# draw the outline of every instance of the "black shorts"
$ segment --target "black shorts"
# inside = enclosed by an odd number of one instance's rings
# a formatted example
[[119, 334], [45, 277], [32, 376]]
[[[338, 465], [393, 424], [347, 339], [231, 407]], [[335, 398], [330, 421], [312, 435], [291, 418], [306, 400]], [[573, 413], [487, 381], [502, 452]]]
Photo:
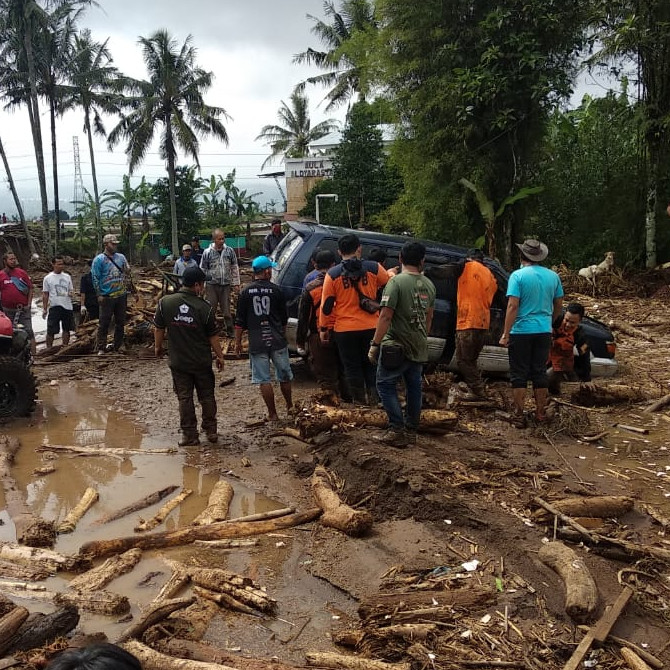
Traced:
[[47, 335], [55, 335], [59, 333], [62, 324], [63, 332], [73, 331], [75, 330], [74, 323], [73, 310], [68, 310], [61, 306], [54, 306], [49, 308], [47, 319]]
[[513, 388], [526, 388], [527, 382], [531, 381], [534, 388], [547, 388], [548, 384], [547, 373], [547, 362], [551, 345], [551, 333], [541, 333], [537, 334], [510, 334], [508, 351], [510, 371], [510, 380]]

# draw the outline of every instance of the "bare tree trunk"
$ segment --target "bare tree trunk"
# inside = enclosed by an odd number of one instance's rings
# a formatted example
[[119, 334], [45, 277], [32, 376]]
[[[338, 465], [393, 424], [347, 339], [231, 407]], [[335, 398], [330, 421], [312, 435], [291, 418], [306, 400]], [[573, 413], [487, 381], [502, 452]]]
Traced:
[[50, 121], [51, 137], [52, 159], [52, 170], [54, 197], [55, 227], [55, 240], [54, 249], [58, 252], [59, 243], [61, 238], [60, 221], [59, 196], [58, 175], [58, 170], [57, 151], [55, 109], [54, 101], [50, 99]]
[[166, 145], [166, 151], [168, 160], [169, 195], [170, 199], [171, 221], [171, 239], [172, 253], [176, 260], [179, 256], [178, 228], [176, 207], [175, 176], [175, 157], [174, 148], [169, 118], [166, 123], [167, 140]]
[[645, 219], [645, 266], [648, 268], [653, 268], [657, 265], [656, 244], [656, 220], [657, 198], [657, 179], [658, 171], [656, 165], [652, 165], [647, 190], [646, 210]]
[[1, 138], [0, 140], [0, 153], [7, 177], [9, 187], [13, 197], [14, 201], [28, 244], [31, 255], [36, 253], [34, 241], [30, 233], [24, 214], [20, 200], [17, 193], [4, 148]]
[[32, 40], [32, 21], [28, 20], [28, 17], [24, 17], [26, 20], [24, 40], [24, 46], [26, 53], [30, 91], [29, 113], [31, 112], [31, 125], [37, 166], [42, 212], [42, 221], [46, 248], [50, 253], [50, 237], [48, 207], [48, 202], [44, 156], [39, 110], [37, 86]]
[[86, 107], [85, 112], [85, 130], [87, 134], [91, 164], [91, 168], [93, 184], [95, 204], [95, 223], [98, 248], [102, 249], [102, 229], [101, 220], [100, 201], [98, 189], [97, 177], [92, 139], [92, 134], [89, 117], [89, 111]]

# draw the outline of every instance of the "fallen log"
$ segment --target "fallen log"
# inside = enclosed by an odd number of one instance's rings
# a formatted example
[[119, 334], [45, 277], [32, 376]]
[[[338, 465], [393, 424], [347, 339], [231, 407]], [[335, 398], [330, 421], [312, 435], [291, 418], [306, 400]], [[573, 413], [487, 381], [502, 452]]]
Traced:
[[118, 644], [134, 638], [139, 639], [144, 632], [152, 626], [162, 621], [174, 612], [190, 606], [196, 601], [195, 597], [167, 600], [158, 602], [154, 602], [146, 612], [142, 615], [141, 619], [134, 623], [123, 632], [117, 641]]
[[598, 541], [595, 536], [573, 519], [539, 497], [535, 497], [533, 500], [536, 504], [543, 508], [565, 523], [573, 528], [584, 537], [594, 544], [597, 544]]
[[195, 594], [204, 599], [209, 600], [227, 609], [255, 616], [260, 616], [257, 610], [245, 604], [229, 594], [220, 592], [214, 592], [201, 587], [195, 586], [193, 590]]
[[205, 510], [195, 518], [192, 525], [206, 525], [220, 521], [224, 521], [226, 519], [234, 493], [232, 486], [223, 480], [219, 480], [215, 484], [209, 497], [208, 504]]
[[98, 447], [89, 446], [59, 445], [42, 445], [34, 450], [38, 452], [76, 453], [86, 456], [116, 456], [123, 457], [133, 455], [145, 455], [168, 454], [178, 453], [176, 448], [153, 449], [139, 449], [113, 448], [104, 446]]
[[55, 574], [55, 570], [48, 570], [41, 566], [30, 567], [8, 561], [0, 560], [0, 578], [30, 581], [39, 581]]
[[365, 658], [350, 656], [346, 656], [329, 652], [306, 652], [305, 657], [308, 665], [313, 667], [343, 669], [352, 670], [411, 670], [411, 663], [391, 663]]
[[175, 658], [161, 653], [135, 640], [128, 640], [120, 645], [129, 652], [136, 656], [140, 662], [143, 670], [236, 670], [228, 666], [179, 658]]
[[[385, 428], [389, 422], [386, 414], [383, 410], [357, 409], [343, 409], [321, 405], [316, 405], [309, 413], [298, 418], [298, 425], [303, 439], [331, 429], [336, 424], [354, 425], [358, 427], [367, 426], [379, 428]], [[458, 421], [457, 413], [445, 410], [423, 410], [418, 431], [423, 432], [443, 434], [453, 429]]]
[[163, 653], [173, 656], [212, 663], [225, 663], [244, 670], [298, 670], [294, 667], [273, 660], [254, 659], [231, 653], [227, 650], [204, 643], [178, 638], [157, 640], [155, 647]]
[[624, 660], [628, 666], [632, 670], [651, 670], [651, 667], [637, 654], [631, 649], [627, 647], [623, 647], [621, 650], [621, 655]]
[[64, 637], [71, 631], [75, 629], [79, 622], [79, 614], [77, 608], [73, 606], [65, 606], [49, 614], [37, 613], [25, 621], [12, 638], [8, 640], [2, 653], [9, 654], [41, 647], [60, 637]]
[[598, 602], [598, 592], [596, 584], [582, 559], [571, 549], [560, 542], [549, 542], [542, 545], [538, 553], [539, 560], [556, 572], [563, 580], [566, 592], [565, 601], [565, 611], [572, 618], [581, 621], [593, 615], [596, 610]]
[[430, 590], [399, 593], [379, 593], [363, 599], [359, 604], [358, 613], [361, 619], [365, 620], [375, 618], [384, 620], [386, 625], [392, 622], [386, 618], [389, 614], [394, 620], [398, 612], [405, 610], [410, 611], [414, 610], [421, 611], [434, 608], [447, 610], [456, 607], [475, 611], [479, 608], [486, 606], [495, 600], [495, 594], [492, 590], [476, 587], [451, 590]]
[[77, 524], [86, 513], [99, 498], [98, 492], [94, 489], [90, 487], [87, 488], [78, 504], [68, 513], [63, 521], [57, 526], [57, 533], [68, 533], [73, 532]]
[[311, 480], [312, 493], [317, 504], [324, 512], [319, 521], [325, 526], [333, 528], [351, 536], [360, 536], [366, 534], [371, 529], [373, 521], [372, 515], [364, 510], [355, 510], [343, 502], [333, 489], [329, 472], [321, 465], [315, 467]]
[[52, 572], [60, 570], [71, 572], [80, 572], [90, 568], [91, 562], [89, 558], [82, 556], [67, 556], [49, 549], [28, 547], [11, 543], [1, 543], [0, 548], [0, 559], [29, 565], [34, 568], [40, 568]]
[[[563, 514], [572, 517], [611, 518], [617, 518], [632, 510], [634, 503], [633, 498], [625, 496], [595, 496], [591, 497], [573, 497], [555, 501], [550, 505]], [[549, 517], [548, 510], [544, 508], [533, 512], [533, 518], [540, 521], [545, 520]]]
[[17, 606], [10, 598], [0, 592], [0, 618], [3, 617], [10, 612], [14, 610]]
[[185, 499], [194, 492], [190, 489], [183, 489], [181, 493], [174, 498], [163, 505], [153, 517], [147, 520], [142, 520], [133, 528], [137, 532], [143, 532], [151, 530], [161, 524], [173, 510], [177, 508]]
[[57, 605], [78, 607], [84, 611], [99, 614], [112, 616], [124, 614], [130, 611], [130, 604], [128, 598], [122, 595], [102, 590], [89, 593], [83, 593], [77, 592], [71, 593], [65, 592], [55, 594], [54, 601]]
[[155, 603], [159, 601], [172, 599], [180, 590], [190, 582], [190, 578], [186, 572], [180, 568], [175, 568], [170, 577], [157, 594], [153, 602]]
[[210, 541], [204, 540], [197, 540], [192, 543], [196, 546], [200, 546], [205, 548], [218, 549], [230, 549], [256, 547], [259, 543], [259, 541], [256, 537], [251, 539], [214, 540]]
[[9, 643], [22, 625], [27, 620], [29, 613], [27, 609], [19, 606], [6, 614], [0, 619], [0, 656], [4, 655]]
[[628, 403], [635, 403], [645, 401], [646, 397], [641, 390], [622, 385], [598, 386], [590, 387], [582, 384], [579, 389], [575, 390], [570, 397], [571, 402], [584, 407], [602, 407], [612, 405]]
[[135, 547], [143, 549], [152, 549], [189, 544], [196, 540], [207, 540], [254, 536], [308, 523], [317, 519], [321, 513], [321, 509], [313, 509], [267, 521], [247, 522], [220, 522], [206, 526], [189, 526], [173, 531], [167, 531], [144, 535], [104, 540], [96, 540], [83, 544], [79, 551], [79, 555], [91, 558], [96, 558], [122, 552]]
[[147, 496], [115, 512], [109, 514], [95, 521], [92, 525], [102, 525], [129, 515], [133, 513], [146, 508], [159, 502], [178, 489], [178, 486], [172, 485], [158, 491], [154, 492]]
[[142, 553], [141, 549], [132, 549], [120, 555], [113, 556], [109, 558], [102, 564], [72, 579], [68, 585], [71, 589], [82, 592], [87, 591], [95, 591], [103, 588], [117, 577], [130, 572], [141, 559]]
[[562, 670], [578, 670], [581, 666], [584, 658], [594, 642], [603, 643], [607, 637], [629, 600], [633, 594], [633, 590], [626, 586], [620, 594], [612, 607], [607, 609], [603, 615], [594, 626], [590, 628], [575, 650], [570, 658], [564, 666]]
[[610, 319], [608, 323], [609, 327], [612, 329], [620, 332], [631, 337], [639, 338], [647, 341], [653, 343], [655, 342], [654, 338], [638, 328], [635, 327], [626, 322], [614, 319]]
[[421, 624], [411, 624], [393, 625], [375, 629], [371, 633], [372, 637], [383, 640], [398, 639], [402, 639], [410, 642], [427, 640], [429, 636], [438, 632], [440, 628], [435, 624]]
[[659, 411], [669, 405], [670, 405], [670, 394], [663, 395], [664, 396], [652, 403], [643, 410], [646, 413], [651, 413]]

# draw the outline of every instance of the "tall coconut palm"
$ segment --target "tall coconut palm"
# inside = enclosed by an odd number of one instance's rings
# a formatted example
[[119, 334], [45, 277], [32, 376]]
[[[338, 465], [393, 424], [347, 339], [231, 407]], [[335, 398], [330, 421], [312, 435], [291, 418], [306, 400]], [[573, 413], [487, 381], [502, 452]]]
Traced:
[[282, 125], [265, 125], [255, 140], [262, 140], [271, 147], [271, 153], [263, 164], [263, 168], [279, 156], [294, 158], [303, 157], [309, 155], [309, 147], [311, 143], [323, 137], [337, 129], [339, 125], [335, 119], [327, 119], [312, 127], [309, 114], [307, 97], [295, 90], [290, 97], [290, 106], [283, 101], [278, 112], [278, 117]]
[[106, 112], [111, 113], [118, 111], [118, 99], [117, 86], [119, 77], [117, 69], [112, 65], [112, 57], [107, 47], [107, 41], [100, 43], [94, 41], [89, 30], [83, 30], [75, 37], [72, 52], [72, 57], [69, 62], [69, 84], [65, 86], [66, 104], [82, 108], [84, 115], [84, 128], [88, 141], [96, 214], [95, 225], [98, 237], [98, 244], [102, 245], [102, 230], [100, 208], [100, 196], [98, 188], [97, 175], [93, 145], [93, 133], [106, 136], [101, 114]]
[[179, 254], [175, 186], [175, 170], [178, 148], [191, 157], [199, 167], [199, 137], [212, 136], [228, 145], [228, 134], [220, 118], [229, 118], [224, 109], [208, 105], [204, 102], [203, 95], [212, 85], [213, 74], [196, 66], [196, 50], [189, 35], [180, 48], [175, 39], [165, 30], [160, 30], [147, 38], [141, 36], [139, 40], [149, 77], [146, 81], [127, 81], [128, 88], [136, 95], [126, 103], [129, 110], [110, 134], [107, 142], [111, 148], [122, 139], [127, 140], [126, 153], [129, 159], [129, 169], [131, 173], [142, 162], [152, 143], [157, 127], [161, 128], [159, 149], [161, 158], [167, 163], [171, 213], [172, 251], [176, 258]]
[[345, 103], [354, 95], [358, 95], [358, 100], [365, 100], [371, 85], [368, 58], [374, 38], [380, 27], [375, 17], [374, 3], [370, 0], [343, 0], [339, 12], [335, 7], [333, 0], [325, 0], [324, 5], [325, 21], [307, 13], [308, 18], [314, 22], [312, 33], [316, 35], [325, 47], [325, 50], [309, 48], [305, 51], [294, 56], [293, 63], [314, 65], [325, 72], [307, 79], [297, 86], [297, 91], [302, 92], [306, 84], [317, 84], [331, 88], [325, 97], [328, 102], [326, 110], [331, 110]]
[[130, 262], [133, 263], [132, 252], [133, 239], [132, 230], [132, 213], [133, 209], [137, 203], [136, 194], [136, 189], [132, 188], [130, 184], [130, 179], [128, 175], [123, 175], [123, 185], [121, 191], [111, 192], [109, 195], [110, 200], [116, 203], [116, 213], [122, 217], [122, 222], [121, 226], [122, 232], [122, 238], [126, 240], [128, 244], [128, 249], [130, 256]]

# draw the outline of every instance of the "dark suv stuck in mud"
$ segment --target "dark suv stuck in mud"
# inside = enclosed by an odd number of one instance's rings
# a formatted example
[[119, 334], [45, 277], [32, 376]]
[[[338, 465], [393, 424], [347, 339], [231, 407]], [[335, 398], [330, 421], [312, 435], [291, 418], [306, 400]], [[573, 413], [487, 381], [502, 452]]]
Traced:
[[[272, 256], [278, 265], [273, 271], [273, 281], [281, 287], [287, 300], [289, 315], [287, 334], [290, 349], [294, 354], [297, 350], [295, 338], [297, 326], [298, 306], [304, 278], [310, 269], [310, 260], [315, 250], [333, 250], [336, 254], [339, 237], [354, 231], [361, 240], [363, 258], [367, 258], [373, 249], [383, 249], [387, 257], [384, 265], [388, 268], [399, 265], [399, 252], [408, 237], [361, 230], [352, 231], [348, 229], [303, 222], [289, 222], [289, 231], [282, 240]], [[456, 284], [454, 280], [433, 278], [437, 291], [435, 314], [429, 338], [429, 362], [450, 364], [455, 348], [456, 300]], [[496, 278], [499, 287], [491, 307], [491, 323], [485, 346], [479, 358], [479, 368], [489, 373], [508, 373], [508, 350], [498, 345], [504, 323], [508, 274], [497, 262], [487, 258], [484, 262]], [[597, 376], [610, 376], [616, 374], [615, 345], [611, 331], [602, 322], [586, 317], [581, 324], [590, 343], [592, 355], [592, 375]], [[430, 268], [458, 262], [466, 256], [466, 248], [425, 240], [419, 240], [426, 246], [426, 275], [430, 276]]]

